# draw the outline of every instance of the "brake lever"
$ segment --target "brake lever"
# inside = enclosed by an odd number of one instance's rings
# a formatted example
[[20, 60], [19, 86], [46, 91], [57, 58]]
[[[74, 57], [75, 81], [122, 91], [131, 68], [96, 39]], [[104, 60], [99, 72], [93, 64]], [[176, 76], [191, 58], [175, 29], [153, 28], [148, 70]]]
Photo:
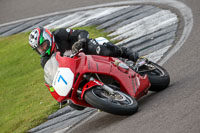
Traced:
[[84, 50], [83, 49], [82, 47], [77, 53], [73, 53], [68, 57], [72, 58], [77, 55]]
[[77, 54], [75, 53], [76, 54], [72, 54], [68, 57], [72, 58]]

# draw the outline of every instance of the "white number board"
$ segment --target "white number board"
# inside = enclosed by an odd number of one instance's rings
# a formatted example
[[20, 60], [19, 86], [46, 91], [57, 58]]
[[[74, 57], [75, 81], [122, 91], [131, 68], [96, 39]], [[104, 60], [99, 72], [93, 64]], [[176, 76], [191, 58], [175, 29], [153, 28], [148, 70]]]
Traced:
[[73, 85], [74, 75], [74, 73], [70, 70], [72, 69], [66, 68], [58, 68], [58, 69], [54, 78], [53, 82], [53, 86], [55, 90], [58, 94], [58, 95], [63, 96], [67, 96], [71, 89]]

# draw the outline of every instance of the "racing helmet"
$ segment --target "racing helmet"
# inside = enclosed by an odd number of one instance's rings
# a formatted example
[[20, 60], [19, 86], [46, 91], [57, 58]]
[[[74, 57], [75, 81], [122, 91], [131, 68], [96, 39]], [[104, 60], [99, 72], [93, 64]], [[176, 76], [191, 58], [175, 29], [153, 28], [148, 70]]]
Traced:
[[51, 55], [52, 54], [55, 47], [55, 40], [53, 35], [48, 29], [44, 28], [36, 28], [30, 33], [29, 38], [29, 43], [31, 47], [35, 50], [36, 50], [39, 55], [44, 56], [47, 54], [47, 55]]

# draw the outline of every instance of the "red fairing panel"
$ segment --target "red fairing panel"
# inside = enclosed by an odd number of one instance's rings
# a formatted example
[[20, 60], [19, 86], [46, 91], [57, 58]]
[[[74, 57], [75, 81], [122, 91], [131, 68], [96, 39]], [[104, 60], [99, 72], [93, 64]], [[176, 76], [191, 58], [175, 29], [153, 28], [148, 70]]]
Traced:
[[84, 85], [81, 96], [81, 99], [84, 100], [83, 97], [85, 93], [85, 91], [86, 91], [91, 88], [95, 86], [101, 86], [104, 84], [101, 82], [96, 80], [94, 81], [90, 81], [86, 84]]
[[48, 84], [44, 84], [48, 87], [49, 91], [56, 101], [61, 102], [67, 98], [62, 96], [61, 96], [56, 93], [56, 91], [53, 91], [51, 90], [49, 85]]

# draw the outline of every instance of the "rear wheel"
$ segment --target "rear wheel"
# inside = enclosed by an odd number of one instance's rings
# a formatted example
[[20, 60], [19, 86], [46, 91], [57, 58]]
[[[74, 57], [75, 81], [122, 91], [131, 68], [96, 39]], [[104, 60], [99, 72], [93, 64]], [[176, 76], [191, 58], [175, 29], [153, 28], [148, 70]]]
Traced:
[[131, 115], [137, 112], [138, 106], [138, 104], [136, 100], [130, 96], [118, 90], [114, 91], [114, 94], [109, 94], [107, 91], [103, 90], [101, 86], [95, 86], [86, 92], [84, 98], [86, 101], [88, 103], [94, 107], [106, 112], [118, 115]]
[[[149, 62], [145, 67], [147, 67], [141, 71], [141, 69], [139, 73], [143, 75], [146, 74], [148, 75], [151, 85], [152, 86], [148, 89], [151, 91], [155, 91], [157, 92], [162, 90], [168, 87], [168, 86], [170, 82], [170, 78], [168, 73], [164, 68], [157, 64], [150, 61]], [[146, 68], [146, 72], [145, 70]]]

